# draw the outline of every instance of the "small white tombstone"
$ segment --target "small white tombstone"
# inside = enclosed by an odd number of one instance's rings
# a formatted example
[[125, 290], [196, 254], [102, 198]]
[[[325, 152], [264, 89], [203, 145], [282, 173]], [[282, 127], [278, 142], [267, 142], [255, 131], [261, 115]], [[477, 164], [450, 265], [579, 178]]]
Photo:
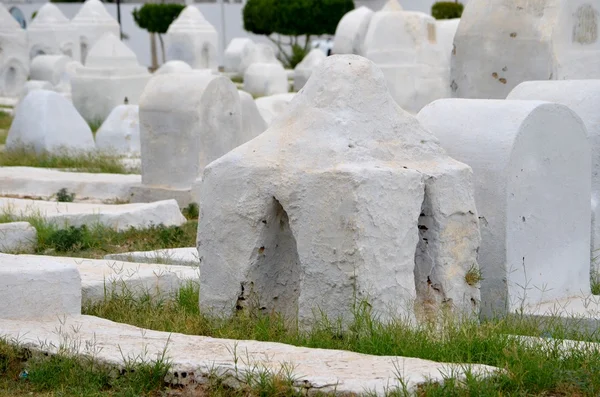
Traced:
[[29, 72], [29, 61], [27, 41], [27, 34], [18, 23], [6, 9], [2, 3], [0, 6], [0, 97], [17, 97], [27, 79]]
[[569, 107], [582, 118], [587, 130], [588, 143], [591, 149], [592, 163], [591, 181], [592, 185], [591, 202], [592, 217], [591, 238], [591, 254], [593, 270], [600, 275], [600, 264], [596, 258], [600, 253], [600, 80], [562, 80], [558, 81], [535, 81], [522, 83], [512, 90], [507, 99], [512, 100], [540, 100], [558, 103]]
[[168, 61], [159, 67], [159, 69], [154, 72], [154, 74], [177, 73], [188, 72], [193, 70], [190, 65], [183, 61], [175, 60], [171, 60], [173, 61]]
[[35, 80], [48, 81], [58, 91], [70, 92], [71, 80], [75, 73], [75, 69], [82, 66], [80, 62], [71, 60], [73, 59], [64, 55], [41, 55], [34, 58], [31, 63], [30, 79]]
[[258, 43], [254, 45], [248, 45], [244, 46], [242, 51], [241, 60], [238, 72], [240, 76], [243, 76], [245, 72], [250, 65], [254, 63], [269, 64], [277, 64], [281, 65], [281, 62], [276, 58], [275, 53], [272, 47], [266, 44]]
[[244, 91], [238, 89], [239, 96], [240, 96], [242, 115], [242, 129], [247, 141], [257, 136], [266, 130], [268, 125], [267, 124], [261, 115], [255, 101], [251, 95]]
[[294, 70], [294, 89], [297, 93], [306, 83], [310, 77], [314, 69], [320, 66], [327, 56], [321, 50], [317, 49], [312, 49], [306, 56], [296, 67]]
[[471, 166], [474, 174], [475, 198], [479, 215], [482, 240], [479, 256], [483, 280], [481, 284], [482, 310], [483, 315], [497, 315], [517, 311], [523, 306], [534, 306], [542, 302], [590, 293], [590, 214], [591, 164], [590, 149], [584, 124], [578, 116], [566, 106], [544, 102], [532, 101], [446, 99], [436, 101], [424, 108], [418, 115], [419, 121], [437, 137], [450, 156]]
[[334, 43], [332, 51], [333, 54], [349, 54], [364, 55], [364, 42], [371, 19], [373, 15], [373, 11], [369, 7], [361, 6], [345, 14], [336, 27]]
[[216, 70], [218, 66], [217, 51], [219, 47], [219, 38], [216, 29], [207, 21], [199, 10], [194, 5], [188, 5], [173, 22], [169, 27], [164, 37], [166, 50], [166, 56], [167, 60], [182, 60], [189, 64], [193, 69], [211, 69]]
[[242, 68], [242, 59], [245, 52], [247, 53], [256, 45], [252, 39], [246, 38], [233, 38], [225, 50], [224, 59], [224, 68], [225, 72], [234, 73], [237, 75], [242, 76], [244, 71]]
[[416, 308], [437, 315], [444, 307], [458, 315], [472, 315], [478, 308], [479, 292], [476, 284], [467, 284], [467, 273], [477, 270], [476, 253], [480, 241], [469, 167], [450, 158], [438, 144], [436, 138], [422, 127], [412, 116], [398, 107], [389, 94], [383, 74], [372, 62], [358, 56], [336, 55], [327, 58], [292, 102], [287, 113], [278, 119], [261, 135], [226, 154], [205, 168], [201, 186], [201, 211], [197, 241], [201, 270], [200, 309], [228, 315], [235, 310], [251, 307], [268, 312], [275, 310], [303, 326], [310, 325], [317, 310], [333, 321], [341, 317], [347, 323], [352, 317], [352, 303], [366, 299], [375, 314], [384, 321], [399, 316], [414, 320]]
[[453, 96], [463, 98], [504, 99], [514, 87], [524, 81], [578, 79], [600, 79], [600, 2], [585, 0], [555, 0], [524, 2], [513, 0], [471, 0], [464, 9], [455, 39], [451, 75]]
[[253, 63], [245, 70], [244, 77], [243, 90], [256, 97], [287, 93], [289, 90], [288, 76], [285, 70], [281, 64], [271, 63]]
[[71, 102], [56, 92], [44, 90], [34, 90], [29, 93], [16, 108], [15, 116], [9, 131], [6, 143], [6, 150], [32, 149], [37, 153], [48, 152], [58, 153], [85, 152], [95, 150], [94, 141], [90, 127], [77, 111]]
[[401, 107], [409, 112], [416, 113], [424, 106], [434, 100], [450, 96], [448, 64], [444, 62], [444, 58], [437, 41], [436, 21], [429, 15], [418, 12], [403, 11], [396, 0], [390, 0], [382, 10], [375, 13], [371, 20], [365, 40], [365, 56], [377, 64], [382, 70], [386, 78], [392, 96]]
[[86, 0], [71, 21], [71, 24], [76, 31], [78, 38], [78, 42], [80, 46], [80, 58], [72, 57], [76, 60], [79, 60], [85, 64], [90, 50], [101, 37], [106, 33], [111, 33], [117, 37], [120, 35], [120, 29], [117, 20], [110, 15], [100, 0]]
[[267, 124], [269, 125], [280, 115], [287, 111], [290, 101], [295, 97], [296, 93], [287, 93], [285, 94], [280, 94], [258, 98], [257, 98], [255, 102], [261, 115]]
[[31, 59], [39, 55], [66, 55], [75, 60], [80, 60], [80, 48], [79, 39], [76, 31], [69, 21], [55, 4], [48, 2], [39, 9], [35, 17], [27, 29], [27, 34], [29, 50], [29, 55]]
[[110, 154], [133, 156], [140, 156], [139, 109], [138, 105], [120, 105], [113, 109], [107, 118], [98, 130], [95, 137], [98, 150], [104, 151]]
[[72, 88], [72, 100], [80, 114], [89, 122], [103, 122], [112, 110], [117, 106], [125, 103], [126, 98], [128, 104], [138, 104], [139, 99], [150, 77], [148, 70], [139, 64], [135, 54], [124, 43], [111, 33], [107, 33], [95, 43], [88, 55], [85, 66], [78, 68], [74, 77], [71, 82]]
[[200, 72], [190, 72], [178, 74], [163, 74], [154, 76], [150, 81], [140, 101], [139, 115], [140, 123], [142, 170], [142, 185], [138, 188], [132, 189], [134, 202], [153, 201], [160, 198], [175, 198], [183, 207], [192, 201], [191, 192], [192, 185], [207, 164], [237, 146], [245, 142], [242, 132], [242, 113], [239, 95], [235, 86], [228, 78]]

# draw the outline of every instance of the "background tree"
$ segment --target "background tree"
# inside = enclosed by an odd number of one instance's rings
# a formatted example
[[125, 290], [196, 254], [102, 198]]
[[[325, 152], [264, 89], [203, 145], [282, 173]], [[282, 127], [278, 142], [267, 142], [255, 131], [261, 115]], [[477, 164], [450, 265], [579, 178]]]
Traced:
[[438, 2], [432, 5], [431, 13], [434, 18], [439, 20], [444, 19], [451, 19], [460, 18], [462, 14], [464, 8], [463, 4], [457, 1], [453, 2], [446, 1], [442, 2]]
[[[244, 29], [255, 34], [267, 36], [279, 49], [279, 58], [286, 66], [292, 68], [303, 59], [310, 48], [311, 36], [333, 35], [340, 20], [345, 14], [355, 8], [353, 0], [248, 0], [243, 11]], [[277, 33], [277, 37], [272, 36]]]
[[165, 63], [165, 51], [162, 36], [167, 30], [170, 25], [179, 15], [185, 7], [184, 5], [171, 3], [146, 3], [139, 9], [135, 8], [132, 12], [134, 20], [139, 27], [146, 30], [150, 33], [152, 68], [154, 71], [158, 66], [155, 36], [157, 33], [160, 41], [162, 56], [162, 62]]

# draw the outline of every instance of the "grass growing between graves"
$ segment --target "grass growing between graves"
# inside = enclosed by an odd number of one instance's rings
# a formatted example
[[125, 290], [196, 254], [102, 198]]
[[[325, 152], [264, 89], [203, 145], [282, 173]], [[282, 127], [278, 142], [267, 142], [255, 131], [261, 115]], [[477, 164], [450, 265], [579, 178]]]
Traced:
[[11, 115], [7, 113], [0, 110], [0, 145], [6, 144], [5, 143], [8, 135], [8, 131], [10, 128], [13, 119]]
[[219, 377], [211, 377], [207, 384], [183, 388], [168, 388], [164, 381], [170, 367], [169, 359], [164, 355], [155, 360], [127, 360], [125, 367], [121, 369], [111, 368], [100, 363], [93, 356], [77, 357], [71, 349], [62, 349], [57, 354], [50, 356], [34, 353], [20, 346], [18, 341], [9, 341], [0, 338], [0, 397], [31, 396], [57, 397], [70, 396], [164, 396], [171, 397], [233, 396], [238, 397], [265, 396], [298, 397], [302, 395], [291, 387], [293, 379], [282, 374], [272, 374], [259, 370], [244, 377], [248, 385], [239, 390], [233, 390], [225, 385]]
[[[367, 302], [355, 305], [353, 320], [347, 330], [343, 330], [338, 322], [319, 317], [316, 325], [308, 331], [300, 331], [294, 327], [288, 327], [282, 318], [273, 313], [240, 312], [232, 318], [216, 317], [200, 312], [198, 305], [198, 287], [192, 283], [181, 289], [176, 296], [169, 299], [153, 300], [147, 297], [137, 298], [127, 293], [108, 296], [103, 302], [84, 306], [84, 313], [156, 330], [225, 338], [280, 342], [300, 346], [348, 350], [368, 354], [415, 357], [443, 362], [488, 364], [506, 371], [486, 380], [471, 376], [465, 382], [453, 379], [451, 373], [447, 374], [448, 380], [444, 386], [433, 384], [426, 385], [418, 395], [425, 396], [600, 396], [600, 349], [563, 351], [557, 340], [564, 338], [600, 343], [600, 336], [580, 333], [565, 328], [558, 320], [552, 324], [546, 324], [545, 331], [540, 331], [540, 322], [518, 316], [479, 323], [466, 321], [460, 323], [448, 321], [440, 328], [429, 327], [411, 328], [401, 321], [380, 322], [370, 311]], [[546, 336], [541, 345], [529, 346], [527, 340], [508, 336], [517, 335]], [[404, 396], [403, 390], [390, 391], [389, 396]]]
[[131, 172], [122, 163], [119, 158], [99, 153], [38, 153], [28, 149], [13, 150], [0, 152], [0, 166], [22, 166], [46, 168], [65, 169], [76, 172], [101, 173], [126, 174]]
[[38, 236], [35, 253], [42, 255], [75, 257], [97, 259], [102, 259], [105, 255], [136, 251], [143, 251], [167, 248], [195, 247], [197, 228], [197, 221], [192, 217], [188, 217], [189, 221], [180, 226], [168, 226], [158, 225], [143, 229], [130, 228], [124, 231], [118, 231], [100, 224], [78, 227], [59, 228], [55, 225], [48, 222], [40, 215], [20, 216], [7, 211], [0, 214], [0, 223], [20, 221], [26, 221], [36, 228]]

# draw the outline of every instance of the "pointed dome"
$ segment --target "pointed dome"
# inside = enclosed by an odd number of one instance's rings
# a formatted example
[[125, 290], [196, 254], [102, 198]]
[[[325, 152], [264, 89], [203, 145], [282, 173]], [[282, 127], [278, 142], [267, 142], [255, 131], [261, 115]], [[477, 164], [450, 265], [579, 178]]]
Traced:
[[55, 25], [65, 25], [69, 23], [68, 19], [60, 10], [57, 6], [49, 2], [41, 7], [38, 11], [36, 16], [30, 24], [29, 29]]
[[403, 11], [403, 9], [398, 0], [389, 0], [384, 6], [381, 10], [381, 11], [390, 12], [396, 12]]
[[213, 25], [208, 22], [198, 8], [192, 5], [187, 5], [184, 9], [168, 28], [167, 33], [171, 33], [179, 31], [216, 31]]
[[137, 58], [134, 52], [129, 48], [113, 34], [109, 32], [107, 32], [93, 45], [87, 57], [85, 66], [91, 68], [117, 68], [138, 67], [139, 65]]
[[0, 32], [5, 32], [18, 30], [22, 30], [20, 25], [13, 17], [9, 12], [4, 6], [4, 5], [0, 3]]
[[98, 0], [86, 0], [81, 7], [77, 14], [74, 16], [73, 21], [75, 23], [102, 23], [111, 22], [118, 23], [109, 13], [103, 4]]

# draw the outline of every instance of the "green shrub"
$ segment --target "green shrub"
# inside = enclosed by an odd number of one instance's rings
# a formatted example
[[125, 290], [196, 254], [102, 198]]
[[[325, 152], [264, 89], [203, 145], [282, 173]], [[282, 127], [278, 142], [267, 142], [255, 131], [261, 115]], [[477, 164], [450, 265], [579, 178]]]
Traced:
[[67, 189], [65, 188], [61, 188], [56, 194], [56, 200], [59, 202], [73, 202], [75, 197], [75, 193], [69, 193]]
[[[354, 0], [248, 0], [243, 11], [244, 29], [255, 34], [265, 35], [278, 46], [280, 59], [286, 67], [293, 68], [299, 63], [310, 49], [311, 36], [333, 35], [340, 20], [346, 13], [354, 9]], [[288, 36], [284, 41], [269, 36], [275, 33], [281, 35]], [[299, 42], [300, 37], [304, 37], [304, 43]]]
[[71, 251], [77, 249], [86, 249], [86, 237], [88, 233], [87, 227], [84, 225], [80, 227], [69, 226], [69, 228], [56, 230], [49, 236], [47, 244], [55, 249], [56, 251], [63, 252]]
[[460, 18], [462, 14], [464, 7], [462, 3], [454, 2], [438, 2], [433, 4], [431, 12], [434, 18], [439, 20]]

